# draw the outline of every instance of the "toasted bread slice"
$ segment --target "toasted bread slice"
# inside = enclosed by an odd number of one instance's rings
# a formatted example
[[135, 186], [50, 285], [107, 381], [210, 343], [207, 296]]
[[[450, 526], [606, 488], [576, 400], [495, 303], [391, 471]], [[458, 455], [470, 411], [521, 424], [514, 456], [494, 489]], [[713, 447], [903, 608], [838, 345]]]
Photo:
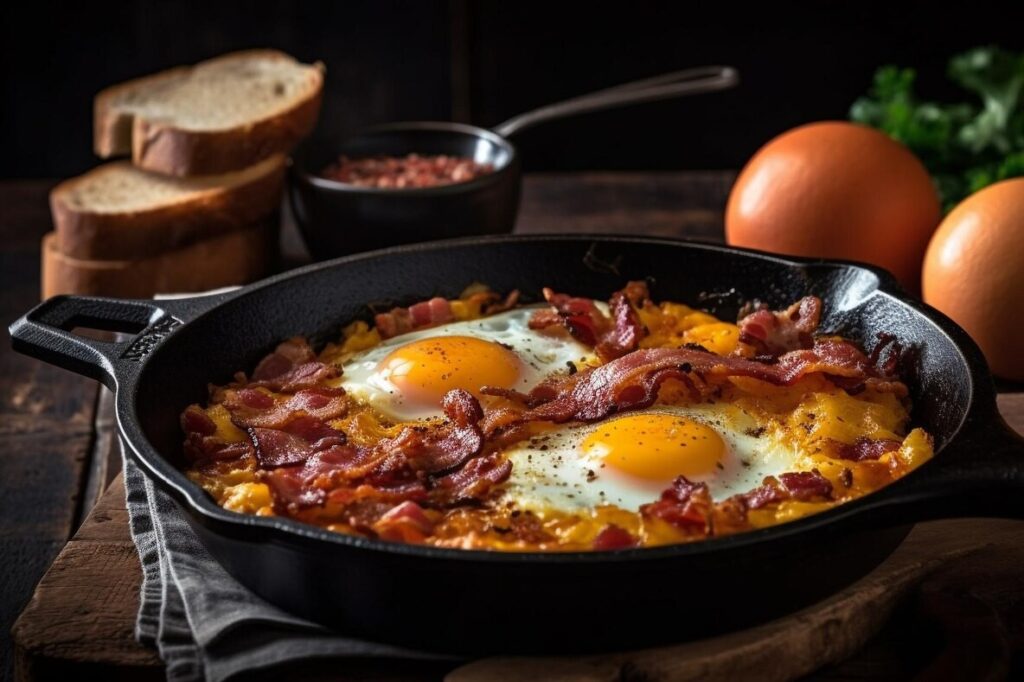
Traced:
[[284, 156], [276, 155], [242, 171], [223, 175], [178, 178], [142, 171], [126, 161], [105, 164], [81, 176], [64, 181], [51, 191], [50, 203], [59, 251], [72, 259], [127, 260], [152, 256], [244, 227], [277, 210], [281, 202], [284, 178]]
[[157, 293], [198, 292], [225, 286], [244, 284], [269, 274], [277, 258], [278, 214], [274, 213], [252, 226], [191, 244], [187, 247], [148, 258], [133, 260], [85, 260], [68, 257], [60, 252], [56, 233], [52, 232], [44, 236], [42, 248], [42, 298], [66, 293], [138, 298], [150, 297]]
[[176, 176], [208, 175], [237, 171], [279, 153], [286, 153], [314, 128], [319, 113], [323, 80], [323, 64], [305, 65], [283, 53], [272, 50], [249, 50], [226, 55], [191, 66], [176, 68], [114, 86], [101, 91], [94, 100], [94, 148], [101, 158], [131, 154], [132, 162], [143, 169]]

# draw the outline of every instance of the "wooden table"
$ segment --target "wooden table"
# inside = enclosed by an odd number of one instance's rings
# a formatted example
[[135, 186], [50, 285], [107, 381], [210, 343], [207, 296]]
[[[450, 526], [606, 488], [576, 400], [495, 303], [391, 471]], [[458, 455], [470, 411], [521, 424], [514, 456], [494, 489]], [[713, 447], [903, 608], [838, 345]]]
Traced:
[[[137, 557], [128, 533], [119, 465], [111, 438], [112, 417], [98, 408], [96, 383], [14, 354], [3, 344], [0, 353], [0, 439], [0, 513], [5, 521], [0, 536], [0, 574], [4, 581], [0, 626], [5, 633], [28, 602], [14, 632], [13, 645], [5, 636], [1, 655], [9, 675], [12, 659], [20, 679], [43, 679], [82, 665], [113, 678], [162, 678], [162, 669], [154, 652], [136, 643], [132, 635], [140, 578]], [[527, 178], [517, 232], [581, 232], [652, 234], [722, 241], [722, 211], [733, 174], [726, 172], [693, 173], [535, 175]], [[38, 242], [50, 225], [45, 196], [52, 182], [0, 182], [0, 275], [4, 294], [0, 307], [5, 325], [29, 308], [38, 298]], [[919, 608], [895, 609], [888, 626], [854, 657], [815, 674], [818, 679], [848, 679], [881, 674], [899, 678], [921, 668], [936, 655], [936, 638], [913, 633], [923, 620]], [[975, 621], [980, 632], [996, 627], [1012, 654], [1020, 649], [1021, 598], [1024, 591], [1011, 577], [1000, 598], [964, 607], [990, 609], [996, 616]], [[445, 668], [404, 669], [400, 666], [385, 672], [373, 667], [347, 670], [346, 677], [428, 679], [443, 673]], [[1019, 424], [1024, 424], [1024, 394], [1002, 396], [1004, 410], [1019, 411]], [[954, 584], [971, 573], [966, 568], [942, 584]], [[33, 595], [33, 587], [60, 551], [60, 555]], [[295, 236], [286, 229], [286, 244], [295, 247]], [[1005, 561], [988, 573], [1005, 573]]]

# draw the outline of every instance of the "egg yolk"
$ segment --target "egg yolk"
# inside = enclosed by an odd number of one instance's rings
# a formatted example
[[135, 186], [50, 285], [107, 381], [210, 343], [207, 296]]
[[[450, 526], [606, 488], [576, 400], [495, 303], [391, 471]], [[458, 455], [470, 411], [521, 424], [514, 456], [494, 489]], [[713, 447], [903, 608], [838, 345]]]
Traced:
[[380, 361], [377, 367], [377, 374], [391, 383], [406, 400], [435, 406], [449, 390], [463, 389], [479, 397], [479, 389], [485, 385], [511, 389], [521, 374], [522, 362], [516, 353], [497, 343], [469, 336], [442, 336], [415, 341], [397, 348]]
[[657, 414], [644, 414], [618, 418], [601, 425], [583, 440], [582, 447], [586, 455], [600, 460], [607, 466], [639, 478], [657, 481], [670, 481], [681, 474], [689, 478], [700, 477], [715, 473], [725, 451], [725, 444], [717, 432], [703, 424], [677, 415]]

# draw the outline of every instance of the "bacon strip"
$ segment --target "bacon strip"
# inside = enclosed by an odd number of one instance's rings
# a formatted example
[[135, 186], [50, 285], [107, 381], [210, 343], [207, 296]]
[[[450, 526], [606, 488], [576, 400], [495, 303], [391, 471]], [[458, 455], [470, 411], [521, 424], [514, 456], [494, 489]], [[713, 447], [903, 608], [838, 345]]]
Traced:
[[286, 422], [275, 428], [250, 427], [248, 431], [254, 447], [257, 459], [263, 467], [273, 467], [304, 462], [317, 452], [337, 446], [344, 446], [346, 442], [345, 434], [330, 427], [320, 420], [301, 412], [291, 414]]
[[747, 509], [757, 509], [775, 503], [791, 499], [802, 501], [821, 500], [828, 500], [832, 498], [833, 486], [818, 470], [784, 473], [777, 478], [772, 476], [766, 477], [762, 485], [749, 492], [732, 498], [741, 501]]
[[392, 541], [420, 543], [433, 532], [435, 524], [427, 515], [422, 507], [413, 501], [407, 500], [397, 505], [385, 513], [373, 524], [372, 528], [379, 538]]
[[298, 364], [284, 373], [271, 378], [250, 382], [249, 387], [265, 387], [276, 392], [295, 392], [305, 389], [316, 389], [325, 381], [341, 376], [341, 371], [338, 367], [317, 361]]
[[275, 350], [262, 359], [253, 373], [251, 381], [246, 382], [244, 374], [236, 375], [241, 385], [251, 387], [265, 387], [276, 392], [295, 392], [305, 389], [315, 389], [323, 382], [341, 375], [340, 368], [320, 362], [304, 337], [294, 337], [276, 346]]
[[326, 499], [327, 492], [322, 488], [311, 487], [303, 475], [302, 467], [280, 467], [272, 470], [259, 472], [261, 480], [267, 483], [274, 494], [274, 498], [283, 506], [289, 508], [297, 508], [314, 506], [323, 504]]
[[791, 351], [811, 348], [813, 344], [813, 334], [817, 331], [822, 311], [822, 302], [817, 296], [806, 296], [783, 311], [769, 311], [766, 306], [759, 305], [757, 309], [739, 320], [740, 333], [739, 340], [754, 347], [758, 354], [776, 357]]
[[250, 388], [243, 388], [225, 391], [223, 404], [230, 412], [234, 423], [240, 427], [280, 428], [289, 421], [293, 413], [302, 412], [322, 421], [327, 421], [344, 416], [348, 409], [348, 402], [343, 389], [317, 386], [313, 388], [301, 389], [282, 402], [276, 402], [273, 397], [262, 391]]
[[432, 474], [453, 469], [480, 451], [484, 442], [483, 434], [477, 423], [484, 417], [479, 403], [471, 394], [461, 389], [454, 389], [444, 396], [442, 406], [451, 423], [442, 428], [407, 427], [395, 438], [382, 442], [379, 448], [401, 452], [414, 470]]
[[[905, 395], [907, 387], [893, 377], [881, 376], [859, 349], [847, 340], [823, 338], [816, 341], [813, 349], [793, 351], [782, 356], [772, 365], [734, 356], [724, 357], [690, 347], [641, 349], [601, 366], [543, 383], [525, 396], [528, 409], [518, 415], [521, 421], [550, 421], [558, 423], [574, 420], [590, 422], [602, 419], [614, 413], [647, 407], [654, 403], [661, 385], [669, 379], [676, 379], [692, 386], [697, 379], [703, 382], [737, 376], [751, 377], [776, 385], [789, 386], [808, 374], [821, 373], [849, 390], [871, 386], [879, 390]], [[515, 399], [519, 395], [506, 392], [505, 397]]]
[[279, 429], [249, 428], [260, 464], [265, 467], [279, 467], [269, 473], [269, 481], [284, 499], [299, 506], [323, 503], [325, 496], [309, 491], [330, 489], [343, 481], [362, 482], [386, 495], [402, 490], [404, 494], [426, 494], [427, 488], [436, 489], [434, 499], [444, 502], [480, 493], [509, 475], [510, 465], [504, 472], [496, 462], [479, 462], [475, 458], [485, 442], [478, 422], [484, 417], [479, 402], [468, 392], [456, 389], [445, 395], [442, 405], [449, 422], [440, 426], [407, 427], [396, 437], [380, 441], [371, 448], [345, 443], [344, 434], [303, 412], [296, 413]]
[[260, 381], [272, 379], [279, 377], [292, 370], [296, 366], [313, 361], [317, 358], [305, 338], [296, 336], [289, 339], [279, 344], [274, 351], [262, 359], [254, 371], [252, 377], [252, 381]]
[[375, 315], [375, 325], [382, 339], [390, 338], [416, 329], [452, 321], [454, 318], [449, 300], [439, 297], [435, 297], [405, 308], [397, 307], [388, 312]]
[[[611, 297], [609, 304], [612, 322], [611, 327], [602, 334], [595, 350], [598, 356], [605, 361], [620, 357], [638, 348], [641, 340], [646, 333], [635, 307], [648, 298], [646, 286], [643, 282], [631, 282], [625, 290], [617, 292]], [[631, 299], [630, 295], [638, 300], [637, 304]], [[642, 287], [642, 292], [637, 290]]]
[[643, 516], [660, 519], [684, 530], [697, 531], [709, 531], [708, 521], [712, 506], [710, 493], [706, 484], [690, 482], [685, 476], [678, 476], [669, 488], [663, 491], [658, 501], [640, 506], [640, 512]]
[[216, 423], [197, 405], [190, 405], [183, 412], [180, 418], [180, 423], [185, 435], [184, 451], [187, 456], [194, 461], [209, 460], [230, 460], [245, 456], [253, 453], [252, 445], [246, 441], [236, 442], [228, 442], [214, 435], [217, 429]]
[[183, 431], [187, 434], [195, 434], [203, 436], [212, 436], [216, 431], [217, 427], [215, 423], [199, 405], [190, 405], [183, 412], [180, 418], [180, 424]]
[[[274, 491], [277, 498], [286, 506], [300, 508], [321, 505], [326, 501], [329, 493], [334, 501], [346, 505], [366, 499], [381, 500], [393, 503], [406, 499], [422, 499], [427, 493], [422, 483], [414, 480], [386, 485], [383, 480], [370, 484], [361, 484], [355, 487], [337, 488], [340, 484], [357, 482], [375, 473], [383, 473], [382, 462], [389, 458], [374, 448], [359, 447], [351, 444], [337, 444], [312, 453], [301, 464], [287, 465], [264, 471], [260, 474]], [[403, 463], [396, 457], [389, 465], [399, 469]], [[396, 480], [400, 478], [400, 474], [395, 470], [390, 477]]]
[[453, 504], [470, 499], [479, 499], [494, 486], [506, 480], [511, 473], [512, 463], [494, 454], [471, 458], [463, 467], [445, 476], [434, 480], [431, 495], [438, 504]]
[[628, 283], [624, 289], [613, 294], [609, 302], [610, 316], [604, 315], [592, 299], [569, 296], [555, 292], [548, 287], [542, 291], [551, 308], [539, 310], [532, 315], [529, 323], [530, 329], [542, 329], [558, 325], [564, 326], [572, 336], [582, 343], [594, 347], [599, 358], [606, 362], [625, 355], [638, 347], [646, 332], [635, 309], [650, 298], [645, 282], [635, 281]]

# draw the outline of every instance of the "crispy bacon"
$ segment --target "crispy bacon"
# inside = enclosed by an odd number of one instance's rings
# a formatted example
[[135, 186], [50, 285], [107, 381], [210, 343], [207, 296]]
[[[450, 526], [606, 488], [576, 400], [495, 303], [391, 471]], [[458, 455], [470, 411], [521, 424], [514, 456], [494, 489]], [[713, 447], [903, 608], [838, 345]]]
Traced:
[[645, 282], [634, 281], [628, 283], [624, 289], [613, 294], [609, 303], [610, 317], [603, 314], [592, 299], [569, 296], [555, 292], [549, 288], [544, 288], [543, 293], [551, 308], [539, 310], [532, 315], [529, 324], [531, 329], [542, 329], [558, 325], [564, 326], [574, 338], [586, 345], [592, 346], [599, 357], [605, 362], [622, 356], [636, 349], [646, 332], [636, 311], [650, 297]]
[[276, 428], [249, 427], [248, 431], [254, 447], [257, 459], [263, 467], [273, 467], [304, 462], [315, 453], [336, 446], [343, 446], [346, 442], [345, 434], [328, 426], [322, 421], [302, 412], [290, 413], [287, 420]]
[[551, 326], [560, 325], [565, 327], [573, 337], [586, 345], [593, 346], [597, 345], [599, 332], [607, 325], [607, 321], [592, 299], [576, 297], [557, 293], [545, 286], [543, 293], [546, 301], [551, 305], [550, 309], [539, 310], [532, 315], [529, 323], [530, 329], [543, 329]]
[[833, 488], [831, 482], [815, 469], [810, 471], [791, 472], [780, 474], [779, 479], [793, 499], [804, 501], [816, 499], [831, 499]]
[[407, 427], [396, 437], [379, 444], [382, 449], [400, 452], [414, 470], [432, 474], [453, 469], [480, 451], [484, 441], [483, 434], [478, 424], [483, 415], [479, 402], [471, 394], [461, 389], [454, 389], [444, 396], [442, 406], [451, 423], [438, 427]]
[[289, 466], [260, 472], [260, 478], [268, 484], [280, 506], [295, 508], [308, 507], [323, 504], [326, 498], [327, 492], [322, 488], [311, 487], [303, 475], [303, 467]]
[[629, 532], [614, 524], [608, 524], [598, 533], [593, 542], [593, 549], [598, 550], [612, 550], [633, 547], [637, 545], [638, 541]]
[[886, 453], [900, 449], [901, 441], [889, 439], [881, 439], [875, 440], [864, 437], [858, 437], [853, 444], [836, 443], [836, 455], [841, 459], [859, 462], [867, 460], [876, 460]]
[[385, 339], [420, 328], [442, 324], [453, 320], [454, 318], [449, 300], [439, 297], [435, 297], [426, 301], [420, 302], [405, 308], [397, 307], [388, 312], [375, 315], [375, 325], [382, 339]]
[[468, 392], [457, 389], [446, 394], [442, 404], [449, 421], [443, 425], [407, 427], [396, 437], [382, 440], [371, 448], [347, 443], [342, 432], [336, 431], [308, 414], [296, 411], [280, 429], [249, 428], [259, 463], [265, 467], [279, 467], [272, 472], [272, 483], [285, 499], [300, 506], [323, 503], [322, 495], [302, 495], [300, 489], [329, 489], [344, 481], [364, 483], [382, 491], [426, 494], [422, 480], [427, 476], [431, 486], [439, 491], [435, 497], [446, 500], [485, 491], [492, 483], [502, 479], [497, 463], [474, 464], [473, 458], [481, 449], [484, 439], [478, 424], [483, 415], [478, 401]]
[[338, 367], [317, 361], [312, 361], [293, 366], [292, 368], [274, 377], [250, 382], [249, 387], [266, 387], [273, 391], [290, 393], [306, 389], [317, 389], [322, 382], [341, 376], [341, 371]]
[[681, 529], [692, 531], [707, 531], [709, 517], [712, 507], [710, 494], [706, 484], [690, 482], [685, 476], [680, 476], [675, 479], [670, 487], [663, 491], [658, 501], [640, 506], [640, 513], [644, 516], [663, 520]]
[[[293, 393], [305, 389], [316, 389], [323, 381], [341, 376], [341, 371], [338, 367], [320, 362], [306, 340], [301, 337], [294, 337], [276, 346], [276, 350], [263, 358], [253, 373], [251, 379], [247, 382], [244, 374], [240, 373], [236, 375], [238, 383], [242, 388], [266, 387], [273, 391]], [[250, 399], [259, 399], [249, 394]]]
[[231, 413], [233, 422], [241, 427], [279, 428], [288, 421], [293, 413], [302, 412], [322, 421], [327, 421], [344, 416], [348, 409], [348, 402], [343, 389], [318, 386], [311, 388], [301, 389], [281, 402], [275, 402], [273, 397], [262, 391], [250, 388], [243, 388], [225, 391], [223, 404]]
[[186, 436], [184, 447], [185, 454], [193, 461], [212, 460], [231, 460], [253, 453], [251, 444], [245, 441], [237, 442], [226, 441], [216, 436], [217, 426], [209, 416], [197, 405], [190, 405], [183, 412], [180, 418], [180, 424]]
[[[382, 339], [386, 339], [418, 329], [446, 323], [455, 320], [450, 300], [438, 297], [406, 307], [396, 307], [387, 312], [376, 314], [374, 319], [376, 328]], [[517, 304], [519, 297], [519, 290], [513, 290], [503, 298], [499, 294], [489, 291], [479, 291], [469, 296], [467, 301], [479, 305], [481, 313], [485, 316], [495, 314], [512, 308]]]
[[491, 292], [485, 292], [481, 307], [481, 311], [484, 316], [487, 316], [512, 309], [517, 305], [520, 295], [519, 290], [512, 290], [503, 298], [498, 294]]
[[[669, 379], [676, 379], [693, 387], [697, 381], [706, 382], [736, 376], [750, 377], [777, 385], [789, 386], [808, 374], [820, 373], [850, 389], [867, 386], [904, 396], [907, 387], [894, 378], [880, 375], [860, 350], [850, 342], [834, 338], [820, 338], [811, 349], [793, 351], [782, 356], [772, 365], [735, 356], [724, 357], [691, 347], [641, 349], [601, 366], [543, 383], [525, 396], [527, 409], [520, 414], [520, 420], [564, 422], [572, 420], [595, 421], [615, 413], [647, 407], [654, 403], [661, 385]], [[505, 392], [504, 396], [514, 400], [516, 395]]]
[[374, 499], [389, 503], [393, 505], [408, 500], [418, 501], [427, 499], [427, 491], [423, 482], [419, 480], [411, 480], [389, 485], [373, 485], [366, 483], [360, 484], [355, 487], [340, 487], [328, 492], [328, 500], [340, 503], [346, 503], [360, 499]]
[[740, 334], [740, 341], [754, 347], [758, 355], [772, 356], [776, 357], [791, 351], [811, 348], [813, 344], [813, 335], [817, 330], [820, 320], [822, 309], [821, 300], [815, 296], [806, 296], [783, 311], [772, 311], [762, 304], [757, 305], [757, 309], [739, 320]]
[[282, 376], [299, 365], [313, 361], [317, 358], [305, 338], [296, 336], [280, 343], [273, 352], [263, 358], [254, 371], [252, 377], [252, 381], [261, 381], [273, 379]]
[[[634, 306], [639, 305], [631, 300], [630, 296], [642, 302], [648, 298], [645, 284], [641, 282], [630, 282], [626, 290], [617, 292], [612, 296], [609, 305], [611, 316], [611, 326], [601, 336], [594, 350], [600, 358], [605, 361], [623, 356], [637, 348], [646, 331]], [[642, 286], [643, 291], [637, 291]]]
[[261, 473], [283, 505], [298, 508], [322, 505], [330, 492], [335, 502], [348, 503], [368, 498], [387, 501], [392, 503], [406, 499], [425, 497], [425, 490], [419, 481], [391, 487], [360, 485], [356, 488], [336, 488], [341, 484], [363, 479], [380, 467], [383, 455], [374, 449], [347, 444], [336, 444], [318, 451], [314, 451], [301, 463], [276, 467]]
[[421, 542], [432, 533], [435, 524], [427, 515], [422, 507], [413, 501], [407, 500], [397, 505], [385, 513], [371, 527], [380, 539], [404, 542]]
[[761, 485], [746, 493], [737, 496], [737, 498], [746, 509], [758, 509], [765, 506], [785, 500], [787, 496], [779, 481], [773, 477], [767, 477]]
[[732, 498], [741, 502], [749, 509], [758, 509], [768, 505], [791, 499], [802, 501], [821, 500], [828, 500], [832, 498], [833, 487], [830, 481], [823, 476], [818, 470], [785, 473], [776, 478], [772, 476], [766, 477], [762, 485], [749, 492]]
[[194, 433], [203, 436], [210, 436], [214, 434], [217, 428], [215, 423], [199, 405], [189, 405], [183, 412], [180, 418], [181, 429], [187, 434]]
[[470, 499], [479, 499], [493, 487], [507, 479], [512, 469], [512, 463], [494, 454], [471, 458], [459, 469], [442, 477], [434, 479], [431, 491], [432, 498], [441, 504], [451, 504]]
[[232, 460], [253, 454], [252, 444], [245, 441], [231, 442], [212, 436], [199, 436], [195, 434], [187, 434], [184, 448], [186, 454], [195, 461], [206, 460]]

